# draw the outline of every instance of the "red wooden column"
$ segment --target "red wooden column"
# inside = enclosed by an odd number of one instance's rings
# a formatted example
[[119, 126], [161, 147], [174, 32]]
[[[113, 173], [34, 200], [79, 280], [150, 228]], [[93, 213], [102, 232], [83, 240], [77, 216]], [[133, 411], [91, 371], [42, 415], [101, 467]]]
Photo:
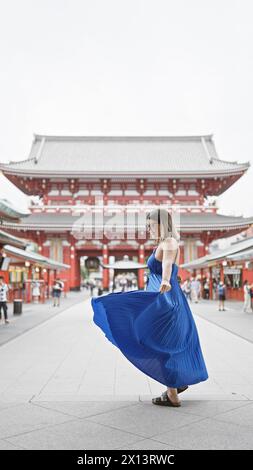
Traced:
[[70, 289], [73, 290], [80, 290], [80, 260], [76, 250], [72, 250], [70, 256]]
[[[143, 289], [144, 287], [144, 269], [138, 269], [138, 287], [139, 289]], [[144, 246], [142, 243], [139, 247], [138, 256], [138, 262], [142, 264], [144, 263]]]
[[213, 286], [212, 271], [212, 267], [209, 267], [209, 297], [211, 301], [213, 297]]
[[203, 268], [200, 268], [200, 284], [201, 282], [200, 293], [200, 294], [203, 299], [203, 276], [204, 272]]
[[[73, 250], [71, 250], [71, 244], [68, 239], [64, 244], [63, 249], [63, 262], [66, 264], [71, 265], [71, 260], [70, 256]], [[66, 269], [68, 270], [64, 271], [64, 277], [66, 280], [64, 288], [65, 288], [65, 291], [69, 291], [72, 286], [71, 273], [71, 269]]]
[[50, 270], [48, 267], [46, 275], [47, 289], [47, 296], [48, 300], [50, 298], [51, 284], [50, 274]]
[[80, 283], [81, 285], [80, 278], [80, 259], [75, 246], [75, 242], [74, 237], [71, 237], [71, 244], [69, 248], [70, 248], [70, 259], [68, 264], [70, 264], [70, 289], [73, 290], [80, 290]]
[[220, 265], [220, 279], [223, 283], [224, 281], [224, 268], [222, 262]]
[[[109, 269], [105, 268], [103, 268], [103, 288], [105, 289], [109, 289]], [[102, 259], [103, 264], [108, 264], [109, 262], [108, 250], [108, 246], [107, 244], [103, 244]]]
[[32, 273], [32, 265], [30, 264], [28, 268], [28, 273], [27, 280], [29, 281], [26, 286], [27, 291], [26, 294], [26, 302], [29, 303], [31, 302], [32, 298], [31, 291], [32, 291], [31, 287]]

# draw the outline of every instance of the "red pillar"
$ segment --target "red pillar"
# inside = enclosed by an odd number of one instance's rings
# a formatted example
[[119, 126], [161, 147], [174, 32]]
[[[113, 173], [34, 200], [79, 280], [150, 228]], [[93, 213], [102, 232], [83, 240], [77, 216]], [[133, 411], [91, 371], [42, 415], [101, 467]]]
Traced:
[[28, 273], [27, 280], [29, 281], [26, 285], [26, 299], [27, 303], [30, 303], [31, 301], [31, 289], [32, 273], [32, 267], [31, 264], [28, 268]]
[[[144, 287], [144, 269], [138, 269], [138, 287], [139, 289], [143, 289]], [[138, 258], [138, 262], [143, 264], [144, 262], [144, 246], [142, 243], [139, 247]]]
[[224, 281], [224, 268], [222, 262], [220, 265], [220, 279], [223, 283]]
[[[103, 289], [109, 289], [109, 269], [105, 268], [103, 268]], [[108, 250], [108, 246], [107, 244], [103, 244], [102, 259], [103, 264], [107, 264], [109, 263]]]
[[49, 300], [51, 287], [50, 280], [50, 269], [47, 269], [46, 281], [47, 283], [47, 297]]
[[70, 236], [69, 240], [70, 244], [71, 245], [66, 248], [68, 248], [69, 256], [69, 262], [66, 263], [71, 265], [70, 266], [70, 290], [80, 290], [81, 283], [80, 264], [80, 257], [77, 250], [75, 245], [76, 241], [76, 239], [72, 236]]
[[[72, 252], [70, 243], [69, 243], [63, 246], [63, 262], [66, 264], [71, 265], [71, 260], [70, 256]], [[65, 286], [64, 285], [65, 291], [69, 291], [72, 286], [71, 277], [71, 269], [68, 269], [64, 271]]]
[[213, 297], [213, 286], [212, 271], [212, 267], [209, 267], [209, 294], [211, 301]]

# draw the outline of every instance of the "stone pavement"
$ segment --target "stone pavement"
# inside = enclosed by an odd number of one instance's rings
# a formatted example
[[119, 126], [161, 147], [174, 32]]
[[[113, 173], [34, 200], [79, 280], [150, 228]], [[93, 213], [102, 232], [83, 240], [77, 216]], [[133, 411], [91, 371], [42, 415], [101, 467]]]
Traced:
[[218, 311], [218, 301], [211, 301], [202, 299], [198, 304], [190, 304], [191, 308], [194, 308], [194, 312], [198, 315], [219, 326], [249, 341], [253, 342], [253, 312], [243, 312], [243, 302], [235, 301], [225, 301], [225, 311]]
[[[242, 327], [238, 319], [239, 335], [226, 328], [230, 323], [226, 316], [223, 325], [215, 324], [222, 320], [222, 316], [215, 321], [216, 314], [225, 312], [216, 312], [216, 304], [206, 301], [192, 306], [209, 375], [209, 380], [191, 387], [180, 396], [183, 405], [179, 408], [160, 407], [152, 404], [151, 398], [161, 393], [166, 387], [147, 376], [132, 365], [115, 346], [110, 343], [98, 327], [93, 323], [90, 298], [81, 302], [73, 301], [71, 306], [48, 320], [32, 328], [1, 346], [0, 407], [0, 449], [73, 449], [82, 450], [97, 449], [148, 450], [203, 449], [253, 449], [253, 343], [242, 337]], [[245, 328], [253, 328], [253, 316], [248, 315]], [[229, 310], [232, 319], [236, 318], [239, 309], [235, 306]]]
[[8, 316], [9, 324], [4, 324], [4, 316], [2, 312], [2, 320], [0, 320], [0, 346], [36, 326], [50, 319], [54, 316], [68, 308], [74, 304], [80, 302], [89, 297], [87, 289], [79, 292], [68, 292], [66, 297], [61, 297], [59, 307], [53, 307], [53, 299], [49, 299], [44, 304], [38, 303], [40, 304], [31, 303], [22, 305], [22, 314], [13, 314], [13, 303], [8, 303]]

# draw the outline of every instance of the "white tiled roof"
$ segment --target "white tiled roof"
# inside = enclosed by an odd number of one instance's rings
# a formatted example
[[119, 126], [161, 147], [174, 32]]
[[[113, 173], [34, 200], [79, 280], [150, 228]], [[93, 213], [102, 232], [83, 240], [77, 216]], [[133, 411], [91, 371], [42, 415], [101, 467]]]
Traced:
[[53, 259], [45, 257], [35, 252], [33, 252], [26, 250], [21, 249], [11, 245], [5, 245], [4, 247], [4, 251], [8, 254], [15, 256], [19, 259], [19, 258], [23, 260], [29, 260], [35, 262], [37, 262], [40, 266], [44, 266], [53, 269], [69, 269], [70, 265], [58, 262]]
[[29, 241], [24, 239], [19, 238], [0, 229], [0, 244], [3, 245], [7, 243], [10, 243], [16, 246], [21, 247], [26, 247], [29, 243]]
[[189, 175], [236, 174], [241, 173], [249, 167], [249, 163], [240, 163], [221, 160], [217, 154], [212, 135], [200, 136], [124, 137], [47, 136], [35, 135], [28, 159], [0, 166], [5, 173], [42, 174], [58, 175], [66, 173], [70, 175], [117, 175], [121, 177], [125, 174], [135, 175], [158, 174], [168, 178], [169, 175]]
[[6, 199], [0, 199], [0, 213], [4, 216], [9, 219], [18, 219], [21, 217], [27, 216], [29, 213], [29, 211], [22, 210], [22, 211], [18, 208], [14, 206], [11, 202]]
[[205, 267], [213, 265], [213, 262], [216, 261], [229, 258], [236, 259], [233, 255], [238, 255], [238, 257], [252, 250], [253, 246], [253, 237], [246, 239], [241, 241], [226, 248], [221, 250], [217, 250], [214, 252], [204, 256], [196, 259], [190, 262], [181, 264], [181, 268], [191, 269]]
[[[203, 213], [193, 214], [183, 214], [180, 215], [180, 225], [179, 230], [192, 232], [202, 230], [233, 229], [249, 227], [253, 222], [253, 217], [248, 217], [248, 218], [237, 216], [231, 216], [220, 214]], [[83, 218], [75, 215], [41, 213], [39, 214], [33, 214], [23, 219], [17, 224], [10, 222], [4, 222], [4, 226], [12, 228], [27, 228], [44, 229], [54, 227], [61, 229], [69, 230], [73, 227], [83, 226], [84, 222], [86, 223]], [[99, 222], [99, 218], [97, 215], [96, 218], [97, 223]], [[103, 221], [101, 216], [101, 226]]]

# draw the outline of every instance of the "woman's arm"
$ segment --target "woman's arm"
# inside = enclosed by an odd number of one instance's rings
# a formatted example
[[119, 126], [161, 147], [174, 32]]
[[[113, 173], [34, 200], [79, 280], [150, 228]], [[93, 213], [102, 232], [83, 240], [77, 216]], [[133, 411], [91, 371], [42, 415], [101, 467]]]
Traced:
[[175, 255], [175, 250], [177, 250], [178, 245], [176, 240], [173, 238], [169, 237], [162, 242], [163, 255], [162, 264], [162, 279], [159, 291], [162, 293], [169, 291], [171, 288], [170, 280], [172, 269], [172, 265], [174, 261]]

